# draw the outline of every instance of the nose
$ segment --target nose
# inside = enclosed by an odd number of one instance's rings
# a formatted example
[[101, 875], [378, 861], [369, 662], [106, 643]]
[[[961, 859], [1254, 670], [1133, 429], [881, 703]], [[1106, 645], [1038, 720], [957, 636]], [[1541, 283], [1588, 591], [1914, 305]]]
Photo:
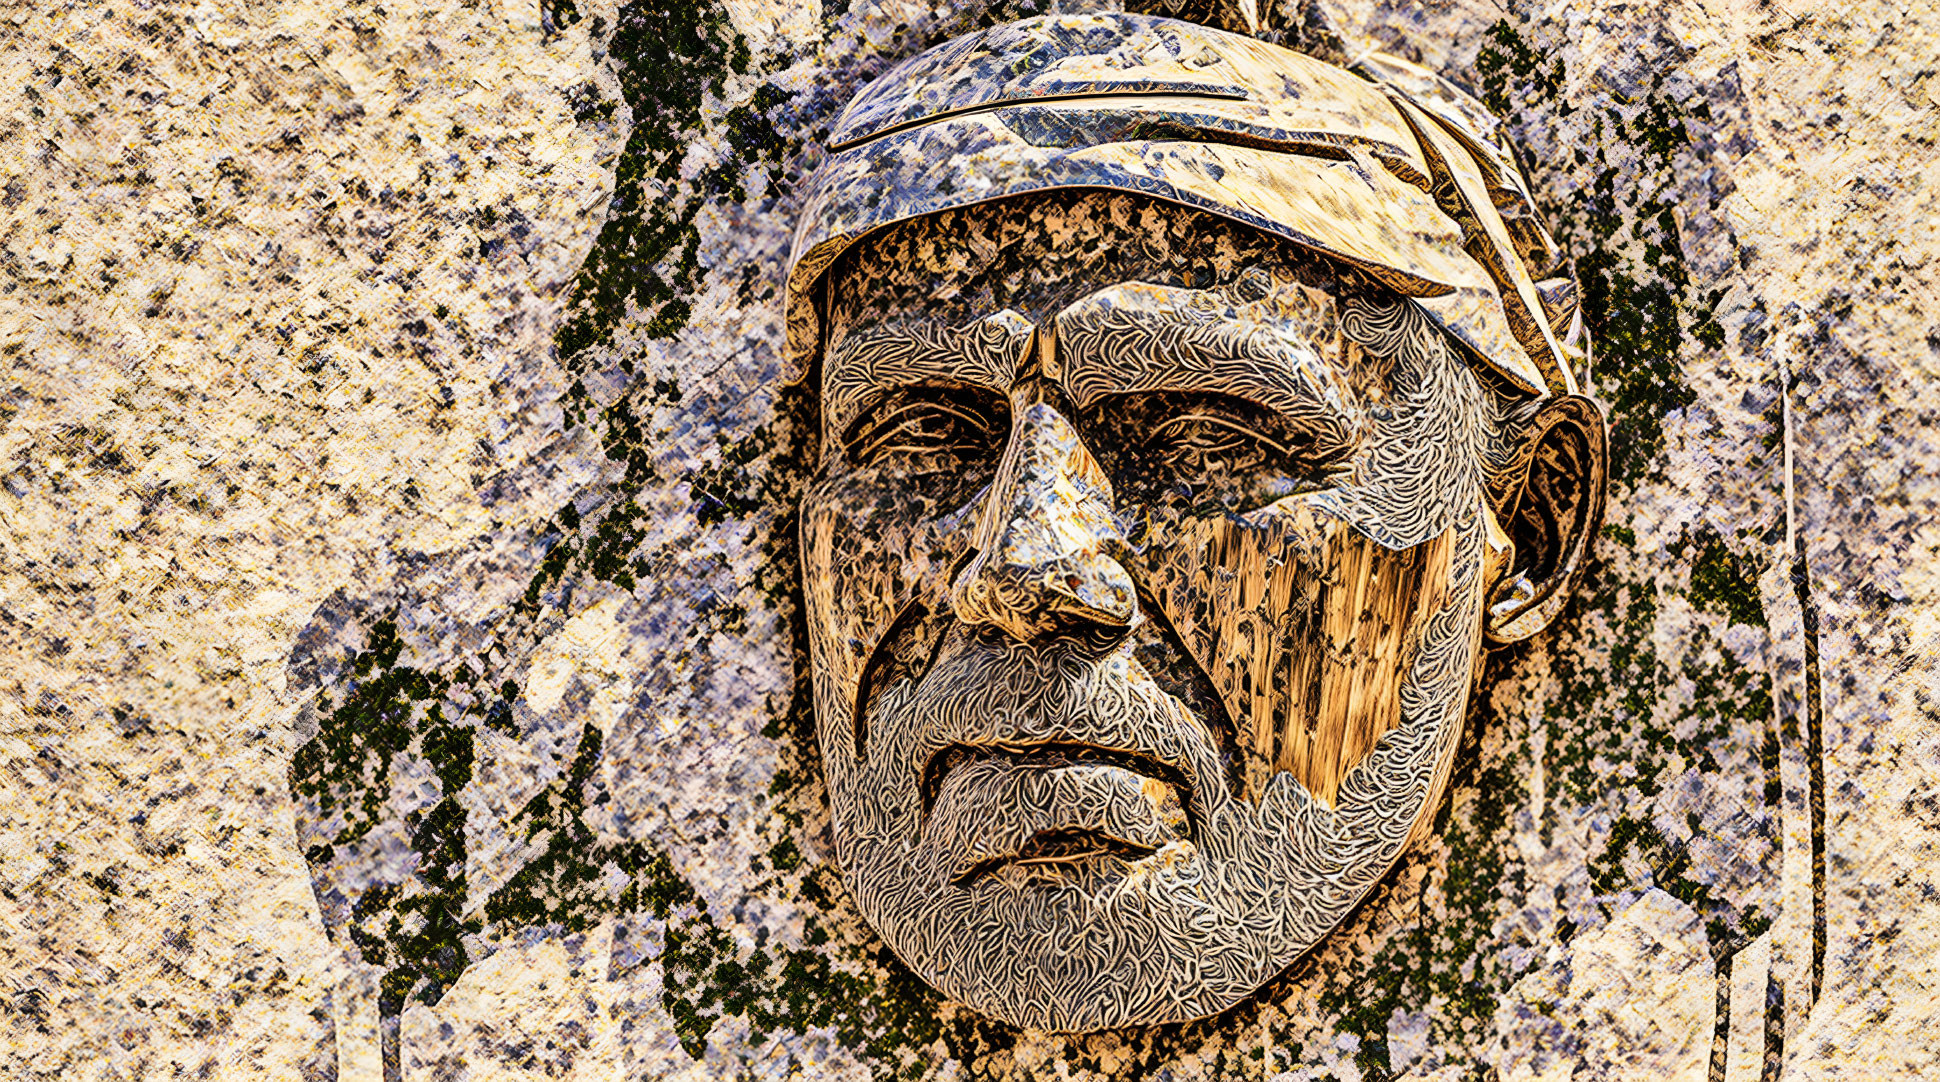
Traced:
[[1139, 615], [1132, 578], [1112, 553], [1122, 551], [1126, 543], [1114, 520], [1110, 483], [1073, 425], [1051, 405], [1038, 400], [1015, 410], [1010, 439], [978, 525], [975, 556], [952, 583], [951, 601], [956, 617], [968, 624], [994, 626], [1021, 642], [1078, 625], [1092, 631], [1130, 628]]

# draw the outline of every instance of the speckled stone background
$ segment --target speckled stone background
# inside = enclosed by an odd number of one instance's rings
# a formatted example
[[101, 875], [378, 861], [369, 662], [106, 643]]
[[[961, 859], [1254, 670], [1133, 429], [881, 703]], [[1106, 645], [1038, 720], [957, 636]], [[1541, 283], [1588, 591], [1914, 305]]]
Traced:
[[937, 999], [883, 952], [826, 866], [823, 799], [810, 747], [789, 537], [804, 414], [782, 377], [777, 289], [795, 198], [841, 105], [888, 64], [954, 34], [1046, 7], [1003, 0], [702, 0], [176, 5], [116, 0], [0, 14], [0, 1077], [11, 1079], [1385, 1079], [1889, 1079], [1939, 1074], [1940, 848], [1940, 266], [1940, 17], [1920, 1], [1306, 0], [1304, 25], [1420, 60], [1472, 88], [1514, 124], [1546, 212], [1583, 276], [1598, 352], [1589, 386], [1614, 422], [1614, 505], [1587, 591], [1554, 632], [1492, 661], [1439, 826], [1336, 937], [1255, 1001], [1208, 1022], [1080, 1039], [1011, 1032]]

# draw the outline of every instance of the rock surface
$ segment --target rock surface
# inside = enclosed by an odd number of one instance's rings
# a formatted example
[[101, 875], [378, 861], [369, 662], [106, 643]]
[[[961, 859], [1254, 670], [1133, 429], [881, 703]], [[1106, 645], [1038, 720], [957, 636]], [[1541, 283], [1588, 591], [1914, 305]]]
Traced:
[[890, 63], [956, 33], [1038, 10], [1024, 2], [543, 4], [82, 6], [12, 14], [0, 50], [14, 93], [0, 110], [0, 887], [0, 1075], [28, 1078], [971, 1078], [1881, 1078], [1932, 1074], [1940, 772], [1940, 298], [1935, 291], [1940, 189], [1940, 17], [1879, 0], [1793, 9], [1731, 0], [1298, 4], [1302, 33], [1414, 57], [1478, 92], [1512, 124], [1552, 226], [1577, 263], [1597, 350], [1586, 384], [1612, 418], [1616, 483], [1592, 581], [1557, 631], [1493, 657], [1439, 828], [1326, 946], [1254, 1003], [1204, 1023], [1080, 1039], [1011, 1032], [938, 999], [882, 952], [829, 871], [800, 667], [790, 544], [803, 406], [784, 379], [777, 289], [797, 192], [847, 96]]

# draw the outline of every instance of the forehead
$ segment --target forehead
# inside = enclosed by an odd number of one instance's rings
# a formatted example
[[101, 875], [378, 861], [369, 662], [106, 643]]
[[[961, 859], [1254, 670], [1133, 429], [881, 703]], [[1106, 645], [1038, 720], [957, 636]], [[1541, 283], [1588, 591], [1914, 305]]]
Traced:
[[[830, 432], [846, 431], [880, 395], [911, 387], [977, 388], [1002, 393], [1029, 371], [1054, 379], [1079, 409], [1116, 394], [1168, 391], [1235, 396], [1289, 414], [1322, 413], [1339, 420], [1349, 412], [1350, 386], [1378, 375], [1359, 347], [1344, 339], [1338, 306], [1342, 296], [1402, 301], [1278, 238], [1182, 207], [1115, 193], [1065, 193], [1055, 197], [971, 208], [900, 224], [848, 252], [831, 279], [830, 318], [821, 378], [824, 422]], [[1055, 349], [1039, 336], [1055, 329]]]
[[1172, 204], [1128, 194], [1078, 191], [979, 205], [898, 224], [850, 248], [831, 271], [830, 314], [834, 336], [919, 310], [930, 320], [970, 320], [1009, 308], [1034, 324], [1045, 321], [1064, 306], [1105, 285], [1129, 281], [1204, 290], [1233, 282], [1250, 270], [1331, 293], [1353, 281], [1351, 269], [1337, 268], [1281, 239], [1219, 217]]

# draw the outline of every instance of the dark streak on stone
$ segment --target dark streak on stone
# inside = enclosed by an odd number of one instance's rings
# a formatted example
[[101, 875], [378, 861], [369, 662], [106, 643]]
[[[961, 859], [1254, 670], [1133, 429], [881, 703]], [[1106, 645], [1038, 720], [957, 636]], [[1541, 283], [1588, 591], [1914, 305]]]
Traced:
[[1822, 985], [1827, 939], [1827, 897], [1826, 866], [1824, 728], [1819, 633], [1820, 615], [1810, 587], [1810, 570], [1803, 535], [1796, 537], [1791, 580], [1800, 605], [1804, 637], [1805, 671], [1806, 751], [1809, 772], [1808, 795], [1812, 843], [1813, 930], [1810, 991], [1812, 1004], [1817, 1002]]
[[1764, 1051], [1759, 1082], [1778, 1082], [1782, 1069], [1784, 1057], [1784, 987], [1778, 978], [1777, 970], [1768, 971], [1766, 994], [1766, 1007], [1764, 1019]]
[[1716, 960], [1716, 1004], [1713, 1043], [1709, 1061], [1708, 1082], [1725, 1082], [1728, 1050], [1730, 1032], [1730, 1018], [1733, 954], [1724, 954]]

